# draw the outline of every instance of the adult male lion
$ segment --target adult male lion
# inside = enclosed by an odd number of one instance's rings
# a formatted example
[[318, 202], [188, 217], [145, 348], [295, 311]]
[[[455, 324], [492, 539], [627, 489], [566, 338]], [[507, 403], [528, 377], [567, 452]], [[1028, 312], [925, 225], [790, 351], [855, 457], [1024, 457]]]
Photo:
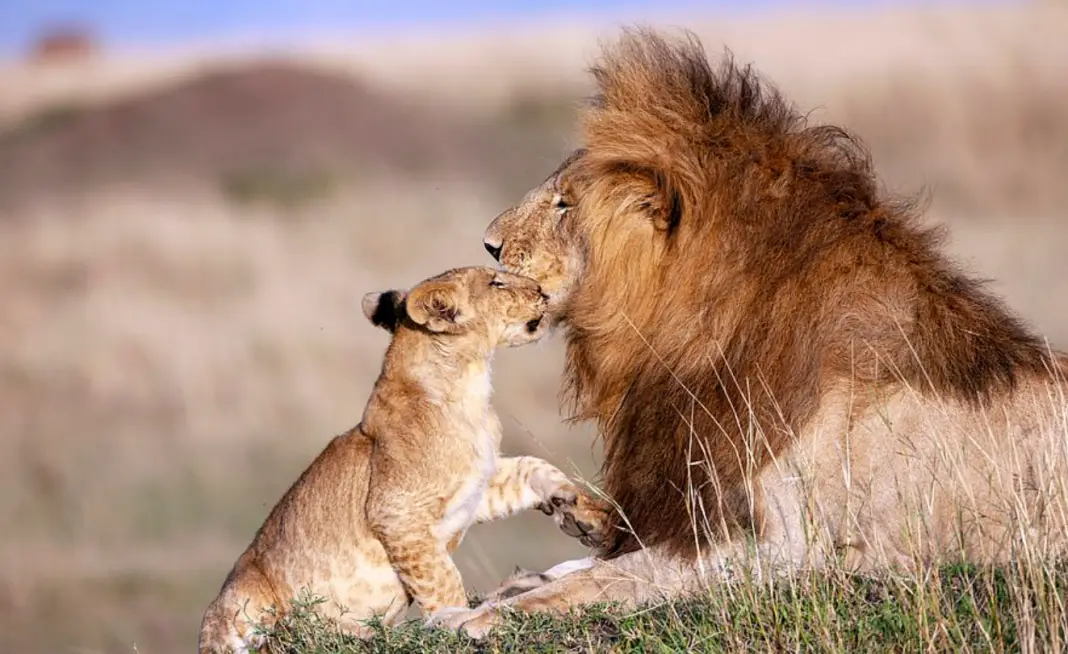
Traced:
[[485, 247], [508, 269], [538, 279], [567, 335], [566, 387], [578, 418], [595, 420], [605, 441], [603, 488], [620, 510], [596, 556], [532, 576], [450, 623], [476, 635], [495, 624], [504, 605], [529, 612], [601, 600], [633, 603], [688, 592], [748, 554], [760, 563], [820, 566], [832, 561], [857, 569], [922, 564], [953, 557], [994, 563], [1022, 553], [1056, 555], [1065, 545], [1068, 358], [1048, 348], [998, 302], [939, 253], [937, 233], [920, 226], [913, 206], [882, 197], [864, 147], [837, 127], [807, 127], [802, 116], [747, 68], [710, 66], [697, 39], [668, 40], [645, 29], [627, 32], [592, 70], [599, 91], [582, 119], [586, 147], [572, 155], [547, 181], [488, 226]]

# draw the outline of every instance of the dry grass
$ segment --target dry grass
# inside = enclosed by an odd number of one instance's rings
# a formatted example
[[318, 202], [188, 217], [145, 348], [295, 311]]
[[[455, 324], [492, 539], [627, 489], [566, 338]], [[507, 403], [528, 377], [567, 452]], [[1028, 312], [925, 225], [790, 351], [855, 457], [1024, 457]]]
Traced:
[[[582, 93], [581, 69], [595, 50], [597, 30], [567, 27], [510, 34], [412, 38], [382, 53], [381, 41], [341, 47], [320, 44], [297, 58], [364, 74], [370, 80], [490, 124], [523, 127], [529, 166], [527, 180], [454, 179], [446, 184], [387, 171], [340, 187], [333, 195], [313, 203], [236, 205], [219, 195], [217, 178], [190, 185], [151, 185], [132, 166], [128, 178], [71, 194], [57, 187], [0, 216], [0, 479], [0, 651], [132, 651], [161, 654], [191, 649], [202, 610], [274, 501], [331, 436], [357, 422], [378, 367], [386, 336], [365, 324], [356, 304], [365, 291], [411, 284], [446, 267], [487, 260], [479, 236], [491, 218], [554, 166], [549, 152], [567, 147], [569, 115], [559, 111]], [[1068, 239], [1068, 86], [1057, 63], [1068, 60], [1068, 13], [1051, 7], [782, 18], [696, 24], [711, 51], [725, 40], [742, 59], [754, 60], [819, 121], [843, 122], [869, 142], [890, 187], [907, 191], [933, 181], [935, 217], [952, 223], [953, 249], [1059, 346], [1068, 346], [1068, 311], [1057, 301], [1068, 269], [1062, 250]], [[596, 453], [589, 430], [561, 426], [556, 403], [562, 344], [556, 341], [501, 354], [495, 381], [509, 452], [532, 452], [592, 476]], [[0, 71], [0, 115], [25, 121], [31, 111], [162, 86], [190, 73], [195, 57], [95, 62], [86, 70], [37, 71], [10, 65]], [[486, 590], [518, 564], [534, 569], [582, 552], [537, 513], [475, 530], [461, 549], [459, 561], [472, 589]]]

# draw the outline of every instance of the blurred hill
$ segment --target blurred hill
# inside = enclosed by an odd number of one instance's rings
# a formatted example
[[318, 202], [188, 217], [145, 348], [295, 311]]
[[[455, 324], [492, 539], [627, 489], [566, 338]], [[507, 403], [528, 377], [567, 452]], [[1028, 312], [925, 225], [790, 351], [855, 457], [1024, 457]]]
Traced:
[[[296, 201], [328, 195], [336, 184], [357, 185], [385, 177], [426, 178], [446, 182], [467, 179], [497, 187], [531, 179], [530, 161], [560, 155], [560, 147], [548, 152], [544, 146], [566, 124], [537, 125], [536, 107], [517, 107], [508, 120], [477, 120], [458, 112], [377, 88], [351, 76], [284, 61], [265, 61], [206, 72], [166, 87], [83, 107], [72, 103], [49, 106], [34, 112], [0, 133], [0, 202], [21, 204], [61, 188], [65, 193], [84, 194], [103, 185], [163, 189], [216, 188], [232, 199], [274, 199]], [[530, 130], [541, 127], [543, 132], [530, 139]], [[570, 113], [559, 112], [562, 119], [572, 120]]]
[[[521, 192], [572, 143], [575, 111], [589, 88], [584, 70], [606, 30], [578, 22], [560, 26], [547, 41], [535, 26], [510, 31], [363, 39], [348, 45], [326, 40], [279, 52], [221, 48], [131, 55], [118, 52], [43, 68], [15, 63], [0, 64], [0, 84], [13, 91], [0, 98], [0, 206], [24, 203], [42, 193], [85, 194], [101, 187], [211, 189], [234, 199], [271, 199], [288, 202], [322, 198], [337, 190], [395, 176], [476, 183], [501, 200]], [[714, 55], [729, 46], [740, 60], [754, 63], [818, 122], [833, 122], [849, 127], [871, 145], [877, 166], [893, 189], [908, 193], [930, 185], [937, 207], [953, 212], [1047, 211], [1066, 204], [1066, 186], [1050, 182], [1068, 173], [1068, 76], [1064, 75], [1068, 51], [1063, 35], [1068, 7], [1033, 4], [1025, 8], [986, 6], [968, 9], [786, 14], [783, 18], [674, 21], [698, 32]], [[793, 46], [809, 42], [802, 57]]]
[[[358, 422], [387, 338], [364, 322], [357, 302], [366, 291], [408, 286], [447, 267], [489, 262], [480, 238], [488, 222], [546, 176], [576, 142], [576, 106], [590, 89], [583, 71], [615, 26], [561, 21], [518, 27], [314, 41], [284, 51], [203, 46], [186, 52], [104, 52], [64, 63], [0, 62], [0, 548], [0, 652], [134, 651], [163, 654], [191, 649], [202, 611], [274, 502], [331, 437]], [[911, 194], [928, 187], [932, 219], [951, 225], [951, 251], [1056, 345], [1068, 348], [1068, 311], [1060, 301], [1068, 275], [1068, 7], [1037, 5], [792, 12], [726, 19], [682, 15], [649, 22], [694, 28], [714, 56], [726, 46], [765, 73], [816, 123], [838, 123], [866, 140], [888, 190]], [[588, 427], [564, 427], [557, 408], [562, 343], [553, 340], [499, 354], [494, 384], [509, 454], [533, 453], [592, 477], [599, 453]], [[534, 569], [584, 552], [537, 513], [472, 530], [457, 558], [470, 588], [487, 590], [519, 564]]]

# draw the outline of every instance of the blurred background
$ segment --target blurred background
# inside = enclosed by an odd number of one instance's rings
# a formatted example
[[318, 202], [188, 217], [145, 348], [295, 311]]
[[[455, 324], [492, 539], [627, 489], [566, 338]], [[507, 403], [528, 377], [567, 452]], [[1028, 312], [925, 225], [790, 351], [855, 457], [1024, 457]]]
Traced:
[[[487, 222], [543, 179], [576, 141], [576, 105], [591, 91], [585, 69], [622, 23], [692, 28], [714, 56], [726, 47], [770, 76], [814, 122], [847, 126], [868, 142], [888, 191], [931, 194], [930, 219], [951, 225], [950, 252], [999, 292], [1057, 346], [1068, 348], [1068, 7], [1063, 3], [705, 3], [560, 1], [529, 3], [271, 1], [151, 3], [6, 0], [0, 4], [0, 652], [187, 652], [193, 649], [202, 612], [274, 503], [330, 438], [358, 422], [388, 338], [363, 319], [358, 300], [367, 291], [407, 286], [451, 266], [490, 262], [480, 243]], [[599, 459], [590, 428], [563, 425], [557, 402], [563, 348], [559, 340], [501, 353], [494, 373], [507, 454], [533, 453], [592, 479]], [[585, 553], [539, 513], [473, 529], [456, 557], [472, 591], [490, 589], [517, 564], [537, 569]]]

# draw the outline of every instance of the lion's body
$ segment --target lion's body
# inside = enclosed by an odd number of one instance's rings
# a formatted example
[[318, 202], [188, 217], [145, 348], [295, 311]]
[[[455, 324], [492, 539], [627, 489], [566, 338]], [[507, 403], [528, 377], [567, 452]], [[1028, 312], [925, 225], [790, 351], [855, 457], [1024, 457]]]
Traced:
[[[535, 282], [486, 269], [449, 272], [415, 287], [405, 301], [396, 291], [369, 296], [364, 310], [370, 320], [394, 333], [360, 425], [332, 441], [283, 496], [233, 568], [204, 617], [200, 641], [201, 652], [243, 650], [256, 640], [255, 626], [269, 623], [268, 606], [285, 613], [290, 601], [306, 593], [328, 600], [316, 608], [359, 636], [370, 632], [365, 622], [376, 615], [389, 625], [402, 617], [413, 599], [427, 615], [468, 604], [461, 579], [450, 555], [471, 525], [537, 506], [560, 515], [575, 499], [576, 488], [560, 470], [535, 457], [498, 458], [500, 423], [490, 404], [489, 357], [498, 344], [519, 345], [539, 336], [530, 324], [538, 325], [546, 307]], [[413, 319], [417, 296], [423, 308], [421, 320]], [[490, 280], [511, 285], [506, 289], [489, 287]]]
[[[561, 289], [549, 302], [567, 334], [567, 387], [578, 418], [595, 420], [606, 443], [602, 485], [622, 513], [598, 559], [502, 602], [523, 610], [552, 609], [595, 600], [638, 601], [691, 588], [735, 559], [758, 553], [762, 562], [819, 566], [832, 559], [860, 570], [963, 558], [979, 562], [1063, 552], [1068, 534], [1068, 364], [939, 252], [937, 233], [920, 226], [914, 206], [882, 198], [865, 150], [839, 128], [805, 126], [803, 117], [749, 71], [728, 62], [714, 71], [697, 41], [671, 42], [648, 32], [629, 33], [593, 70], [600, 92], [582, 119], [586, 146], [487, 230], [486, 244], [506, 269], [533, 276], [547, 289]], [[453, 622], [476, 634], [497, 620], [497, 600]]]

